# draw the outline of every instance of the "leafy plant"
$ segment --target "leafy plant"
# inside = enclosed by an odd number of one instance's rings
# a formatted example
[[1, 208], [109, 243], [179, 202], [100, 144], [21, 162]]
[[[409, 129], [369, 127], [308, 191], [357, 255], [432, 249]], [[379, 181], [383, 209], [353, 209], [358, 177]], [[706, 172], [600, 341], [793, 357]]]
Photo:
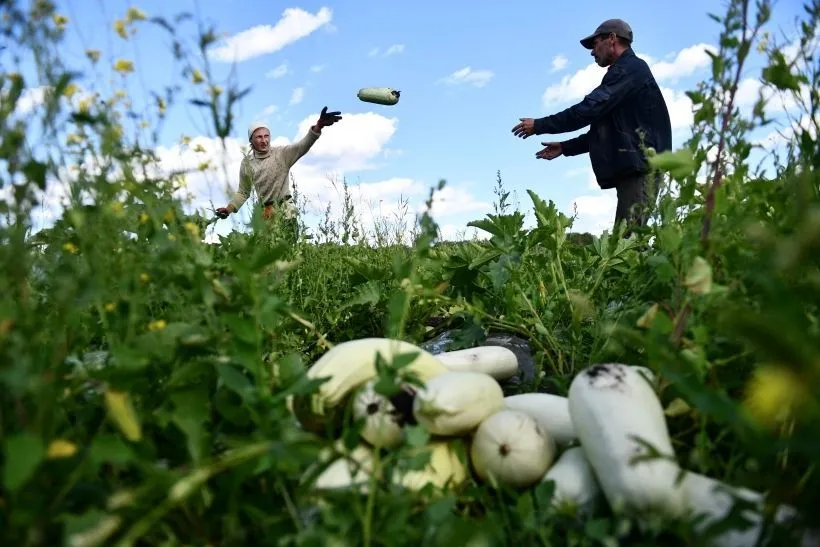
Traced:
[[[494, 212], [469, 224], [489, 235], [484, 241], [442, 242], [428, 209], [444, 181], [430, 191], [427, 211], [412, 224], [385, 221], [366, 234], [342, 181], [343, 211], [291, 246], [265, 224], [256, 205], [248, 232], [238, 230], [210, 245], [202, 238], [212, 219], [187, 207], [182, 195], [186, 172], [164, 173], [156, 154], [162, 122], [175, 105], [192, 105], [223, 144], [234, 128], [233, 108], [249, 93], [234, 77], [218, 84], [207, 61], [217, 31], [200, 27], [188, 38], [189, 13], [165, 21], [132, 8], [113, 27], [124, 40], [150, 24], [166, 30], [180, 75], [192, 85], [155, 91], [141, 108], [116, 89], [107, 94], [90, 89], [60, 52], [68, 20], [49, 1], [3, 2], [0, 30], [16, 64], [33, 59], [36, 75], [4, 67], [0, 79], [0, 156], [4, 190], [0, 227], [0, 444], [0, 536], [7, 545], [275, 545], [555, 544], [565, 545], [696, 543], [689, 521], [647, 528], [607, 511], [587, 519], [553, 510], [550, 482], [525, 491], [494, 490], [477, 481], [433, 498], [374, 480], [366, 496], [348, 490], [320, 496], [309, 487], [322, 452], [335, 449], [334, 439], [302, 429], [288, 407], [291, 397], [314, 394], [320, 382], [308, 380], [304, 371], [330, 347], [346, 340], [385, 336], [420, 343], [444, 329], [453, 331], [454, 349], [481, 343], [492, 330], [526, 338], [537, 366], [536, 383], [520, 388], [565, 394], [576, 372], [590, 364], [614, 361], [649, 367], [662, 379], [660, 393], [681, 466], [729, 483], [767, 492], [770, 503], [787, 503], [809, 518], [818, 502], [820, 330], [818, 131], [817, 2], [808, 3], [790, 54], [765, 30], [773, 7], [766, 1], [732, 0], [723, 17], [711, 16], [721, 27], [710, 78], [688, 93], [696, 108], [693, 135], [681, 148], [651, 160], [669, 179], [650, 227], [636, 233], [572, 234], [573, 219], [530, 190], [535, 228], [524, 228], [525, 213], [511, 207], [498, 172]], [[767, 155], [771, 171], [751, 167], [752, 131], [768, 128], [771, 97], [790, 96], [800, 112], [787, 129], [785, 153]], [[408, 425], [406, 445], [377, 459], [385, 474], [425, 464], [417, 450], [430, 440], [423, 428]], [[753, 50], [766, 54], [760, 98], [748, 116], [736, 104], [739, 83]], [[56, 186], [66, 197], [52, 228], [34, 232], [34, 213]], [[87, 51], [90, 67], [108, 61], [124, 82], [134, 67], [130, 59], [104, 60], [100, 52]], [[44, 102], [27, 114], [20, 102], [41, 85]], [[349, 449], [358, 441], [357, 425], [346, 423], [340, 438]], [[389, 384], [389, 370], [380, 368], [381, 385]]]

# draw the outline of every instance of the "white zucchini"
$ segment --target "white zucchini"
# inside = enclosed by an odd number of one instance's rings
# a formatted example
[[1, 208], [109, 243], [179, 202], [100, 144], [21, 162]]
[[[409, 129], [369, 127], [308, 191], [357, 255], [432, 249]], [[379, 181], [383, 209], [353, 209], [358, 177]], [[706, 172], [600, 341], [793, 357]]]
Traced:
[[633, 365], [630, 367], [641, 373], [648, 382], [654, 386], [656, 385], [657, 380], [656, 376], [652, 370], [643, 366]]
[[533, 418], [522, 412], [509, 409], [502, 409], [483, 420], [473, 436], [470, 452], [471, 461], [478, 477], [488, 482], [494, 487], [505, 485], [515, 488], [526, 488], [535, 484], [542, 478], [552, 463], [556, 452], [555, 442], [541, 429]]
[[369, 88], [363, 88], [358, 91], [357, 96], [361, 101], [391, 106], [397, 104], [400, 98], [400, 94], [401, 92], [388, 87], [371, 87]]
[[[684, 496], [675, 483], [679, 469], [660, 401], [650, 385], [636, 368], [620, 364], [601, 364], [586, 368], [573, 379], [569, 392], [569, 410], [576, 433], [610, 506], [615, 513], [646, 515], [653, 512], [672, 518], [679, 517], [684, 509]], [[632, 436], [645, 441], [663, 457], [632, 463], [634, 457], [648, 455], [647, 449]]]
[[308, 369], [307, 375], [309, 379], [329, 378], [319, 387], [318, 394], [312, 398], [311, 410], [318, 415], [323, 415], [327, 408], [336, 406], [352, 391], [377, 376], [376, 361], [379, 354], [389, 365], [396, 355], [413, 353], [417, 355], [410, 365], [402, 369], [401, 375], [415, 374], [422, 382], [447, 371], [446, 367], [430, 353], [415, 345], [405, 341], [382, 338], [365, 338], [337, 344], [318, 359], [314, 365]]
[[[347, 451], [341, 442], [336, 442], [336, 448], [340, 454], [335, 457], [334, 461], [319, 474], [314, 483], [313, 489], [319, 491], [334, 490], [352, 488], [357, 488], [359, 492], [366, 493], [374, 469], [373, 452], [371, 448], [363, 444], [356, 446], [353, 450]], [[320, 462], [326, 462], [334, 452], [325, 449], [320, 455]]]
[[401, 444], [404, 438], [403, 425], [403, 420], [399, 413], [389, 399], [375, 391], [375, 380], [371, 380], [362, 387], [356, 394], [353, 401], [353, 411], [354, 419], [364, 419], [364, 425], [360, 435], [373, 447], [382, 447], [391, 448]]
[[[687, 472], [681, 485], [686, 497], [688, 517], [704, 517], [695, 526], [697, 533], [703, 533], [706, 528], [726, 518], [735, 503], [734, 496], [755, 505], [756, 510], [743, 510], [743, 518], [751, 521], [751, 525], [745, 530], [728, 530], [711, 540], [709, 544], [715, 547], [743, 547], [756, 544], [762, 530], [763, 495], [750, 489], [729, 486], [715, 479], [693, 472]], [[775, 520], [782, 524], [797, 515], [794, 509], [787, 506], [780, 506], [775, 513]], [[808, 535], [801, 544], [807, 544]]]
[[429, 379], [423, 388], [419, 389], [414, 400], [413, 413], [416, 420], [434, 435], [457, 436], [471, 433], [486, 417], [503, 408], [504, 398], [502, 389], [496, 380], [489, 375], [477, 372], [448, 372]]
[[600, 496], [601, 490], [594, 472], [581, 447], [577, 446], [567, 449], [549, 469], [543, 477], [542, 482], [554, 481], [555, 489], [551, 504], [556, 507], [573, 507], [584, 513], [591, 512]]
[[409, 453], [416, 454], [423, 452], [429, 452], [430, 456], [427, 465], [421, 470], [396, 471], [394, 475], [396, 483], [412, 491], [419, 491], [429, 484], [433, 485], [435, 489], [442, 490], [449, 487], [455, 487], [463, 483], [468, 477], [467, 469], [455, 449], [455, 443], [451, 440], [438, 440], [431, 441], [415, 450]]
[[565, 447], [578, 439], [570, 415], [568, 398], [556, 395], [543, 393], [523, 393], [505, 397], [504, 402], [506, 408], [522, 411], [535, 419], [541, 428], [548, 433], [558, 446]]
[[514, 352], [504, 346], [481, 346], [477, 347], [434, 354], [450, 371], [468, 371], [481, 372], [489, 375], [498, 380], [504, 380], [513, 377], [518, 371], [518, 360]]

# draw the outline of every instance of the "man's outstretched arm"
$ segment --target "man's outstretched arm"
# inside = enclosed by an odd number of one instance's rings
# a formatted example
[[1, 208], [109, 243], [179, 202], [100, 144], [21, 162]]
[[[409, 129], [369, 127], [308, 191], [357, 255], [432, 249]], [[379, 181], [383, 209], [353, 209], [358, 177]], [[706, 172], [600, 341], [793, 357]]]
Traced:
[[615, 108], [635, 87], [635, 76], [622, 66], [613, 66], [607, 72], [600, 85], [591, 92], [580, 102], [556, 114], [537, 119], [531, 118], [521, 118], [520, 123], [515, 126], [512, 131], [515, 135], [524, 138], [532, 135], [553, 134], [575, 131], [589, 125]]
[[226, 218], [229, 214], [237, 212], [248, 199], [252, 190], [252, 180], [245, 159], [240, 163], [239, 176], [239, 188], [235, 193], [233, 198], [226, 207], [223, 207], [216, 210], [216, 214], [221, 218]]
[[342, 119], [339, 111], [327, 112], [326, 105], [321, 112], [317, 121], [308, 131], [306, 135], [301, 139], [293, 144], [287, 145], [282, 148], [282, 153], [285, 160], [289, 167], [294, 165], [297, 161], [307, 153], [320, 136], [323, 128], [334, 124]]

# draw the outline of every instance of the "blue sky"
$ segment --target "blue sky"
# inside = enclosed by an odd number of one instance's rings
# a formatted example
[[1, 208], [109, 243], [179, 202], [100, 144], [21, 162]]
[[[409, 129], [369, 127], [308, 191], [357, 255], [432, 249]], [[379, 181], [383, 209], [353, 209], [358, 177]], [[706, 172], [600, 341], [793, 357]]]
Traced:
[[[244, 52], [238, 64], [211, 53], [216, 83], [223, 83], [233, 70], [241, 87], [252, 86], [252, 91], [235, 111], [237, 121], [225, 154], [219, 153], [211, 130], [196, 107], [176, 104], [164, 126], [160, 154], [168, 166], [193, 166], [208, 158], [227, 171], [227, 182], [236, 188], [240, 145], [246, 145], [246, 126], [256, 118], [268, 121], [275, 141], [282, 143], [301, 137], [323, 106], [342, 111], [344, 120], [329, 129], [292, 171], [316, 213], [340, 199], [327, 185], [327, 176], [347, 177], [367, 223], [372, 221], [364, 203], [381, 204], [381, 214], [390, 217], [402, 195], [408, 199], [411, 215], [439, 178], [447, 179], [448, 189], [433, 213], [447, 236], [465, 230], [467, 222], [491, 212], [496, 173], [500, 169], [506, 189], [515, 191], [523, 211], [532, 208], [526, 190], [531, 189], [569, 214], [575, 202], [580, 216], [574, 229], [599, 233], [611, 225], [615, 204], [614, 191], [600, 191], [591, 179], [588, 155], [547, 161], [534, 159], [542, 140], [562, 140], [578, 133], [517, 139], [509, 132], [519, 117], [538, 117], [559, 111], [581, 100], [604, 76], [578, 41], [608, 17], [627, 19], [635, 33], [634, 51], [647, 59], [665, 92], [674, 127], [674, 147], [683, 146], [691, 119], [691, 106], [683, 93], [708, 76], [711, 65], [703, 46], [714, 44], [721, 28], [706, 16], [710, 10], [722, 15], [722, 3], [698, 0], [665, 4], [640, 0], [616, 8], [602, 1], [552, 3], [523, 0], [504, 5], [488, 2], [481, 10], [475, 2], [355, 2], [307, 1], [280, 3], [246, 0], [174, 1], [58, 0], [58, 10], [69, 18], [64, 56], [71, 65], [86, 72], [83, 89], [98, 89], [104, 97], [116, 89], [125, 89], [137, 104], [152, 105], [144, 91], [161, 89], [170, 83], [183, 84], [185, 98], [195, 97], [196, 87], [184, 81], [170, 54], [170, 40], [164, 31], [146, 22], [135, 25], [137, 35], [122, 41], [111, 25], [133, 5], [149, 16], [171, 16], [188, 10], [227, 36], [222, 52]], [[222, 170], [190, 175], [188, 187], [200, 208], [227, 204]], [[359, 88], [372, 86], [400, 89], [403, 97], [395, 107], [361, 103], [355, 95]], [[794, 34], [794, 21], [802, 3], [789, 0], [776, 4], [770, 31]], [[754, 58], [740, 91], [750, 107], [759, 83], [760, 59]], [[109, 82], [109, 67], [119, 58], [133, 60], [137, 73]], [[247, 205], [241, 213], [216, 224], [219, 234], [241, 228], [248, 217]], [[181, 135], [190, 136], [207, 151], [196, 153], [179, 145]], [[83, 52], [89, 48], [104, 52], [95, 73]], [[193, 39], [194, 23], [180, 24], [179, 31]], [[43, 213], [39, 222], [47, 224], [53, 213]]]

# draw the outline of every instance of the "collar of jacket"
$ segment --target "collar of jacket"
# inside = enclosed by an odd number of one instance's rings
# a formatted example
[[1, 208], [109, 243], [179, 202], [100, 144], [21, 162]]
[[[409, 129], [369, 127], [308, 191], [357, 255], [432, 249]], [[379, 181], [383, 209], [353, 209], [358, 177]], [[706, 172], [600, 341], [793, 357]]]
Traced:
[[261, 153], [256, 150], [252, 148], [253, 156], [256, 159], [263, 159], [269, 157], [271, 153], [271, 151], [270, 147], [269, 147], [267, 152], [263, 153]]
[[632, 57], [636, 56], [635, 52], [634, 51], [631, 47], [627, 47], [623, 52], [610, 66], [613, 66], [623, 59], [628, 57]]

